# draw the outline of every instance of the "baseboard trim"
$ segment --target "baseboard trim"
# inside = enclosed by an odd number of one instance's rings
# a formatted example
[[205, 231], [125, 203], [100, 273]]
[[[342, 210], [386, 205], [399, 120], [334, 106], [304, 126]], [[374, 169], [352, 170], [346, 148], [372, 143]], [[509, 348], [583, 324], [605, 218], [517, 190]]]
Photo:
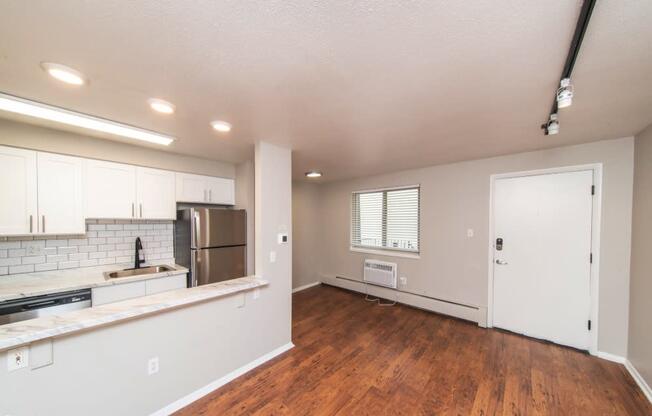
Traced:
[[410, 306], [477, 323], [481, 326], [486, 326], [486, 309], [457, 303], [443, 301], [428, 297], [383, 287], [368, 285], [365, 289], [365, 284], [360, 281], [352, 279], [339, 277], [334, 277], [322, 275], [322, 283], [334, 286], [364, 294], [366, 289], [370, 295], [380, 297]]
[[599, 358], [607, 360], [613, 362], [621, 364], [625, 364], [627, 360], [626, 359], [626, 358], [621, 356], [605, 352], [599, 351], [595, 354], [598, 358]]
[[625, 367], [642, 391], [649, 401], [652, 403], [652, 390], [650, 387], [641, 375], [636, 369], [632, 363], [627, 359], [625, 362]]
[[202, 397], [210, 393], [242, 375], [283, 353], [294, 347], [294, 344], [290, 342], [280, 347], [231, 372], [201, 388], [181, 398], [159, 410], [151, 414], [151, 416], [166, 416], [171, 414], [196, 401]]
[[302, 291], [316, 286], [321, 285], [321, 282], [319, 281], [317, 282], [316, 282], [294, 288], [292, 291], [292, 293], [296, 293]]

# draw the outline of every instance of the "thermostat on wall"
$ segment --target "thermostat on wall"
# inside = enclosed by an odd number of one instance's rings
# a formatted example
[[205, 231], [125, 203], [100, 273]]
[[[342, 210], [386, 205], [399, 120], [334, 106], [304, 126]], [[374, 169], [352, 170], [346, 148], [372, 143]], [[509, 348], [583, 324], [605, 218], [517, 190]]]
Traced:
[[288, 234], [286, 233], [279, 233], [278, 236], [278, 244], [287, 244], [288, 242]]

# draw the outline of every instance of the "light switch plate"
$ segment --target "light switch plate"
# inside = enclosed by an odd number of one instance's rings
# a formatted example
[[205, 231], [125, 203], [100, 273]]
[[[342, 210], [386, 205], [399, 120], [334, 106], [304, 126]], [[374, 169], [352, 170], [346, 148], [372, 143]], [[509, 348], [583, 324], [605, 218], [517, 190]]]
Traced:
[[406, 286], [407, 284], [407, 277], [400, 277], [399, 279], [401, 286]]
[[277, 236], [277, 241], [279, 245], [288, 243], [289, 238], [287, 233], [279, 233]]
[[7, 361], [8, 371], [15, 371], [22, 368], [26, 368], [29, 364], [29, 351], [28, 347], [23, 347], [7, 351]]
[[148, 368], [147, 366], [148, 371], [148, 375], [152, 375], [158, 373], [159, 371], [159, 359], [158, 357], [154, 357], [148, 360]]
[[474, 230], [472, 229], [467, 229], [467, 237], [472, 238], [470, 237], [474, 237]]
[[270, 255], [270, 261], [271, 263], [275, 263], [276, 262], [277, 254], [275, 251], [270, 251], [269, 257]]

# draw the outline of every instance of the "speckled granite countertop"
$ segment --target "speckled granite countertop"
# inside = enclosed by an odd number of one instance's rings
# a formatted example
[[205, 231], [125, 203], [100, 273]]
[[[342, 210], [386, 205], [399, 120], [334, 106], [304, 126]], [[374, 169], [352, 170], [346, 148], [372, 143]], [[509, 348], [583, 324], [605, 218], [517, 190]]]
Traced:
[[34, 342], [87, 330], [167, 310], [222, 297], [268, 285], [267, 281], [257, 277], [245, 277], [191, 288], [174, 290], [157, 294], [89, 308], [4, 325], [0, 326], [0, 351], [17, 347]]
[[147, 280], [188, 273], [188, 269], [178, 265], [168, 265], [176, 270], [152, 274], [111, 279], [105, 277], [104, 273], [133, 267], [133, 264], [115, 264], [102, 266], [63, 270], [48, 271], [4, 276], [0, 277], [0, 302], [26, 297], [104, 286], [128, 283], [136, 281]]

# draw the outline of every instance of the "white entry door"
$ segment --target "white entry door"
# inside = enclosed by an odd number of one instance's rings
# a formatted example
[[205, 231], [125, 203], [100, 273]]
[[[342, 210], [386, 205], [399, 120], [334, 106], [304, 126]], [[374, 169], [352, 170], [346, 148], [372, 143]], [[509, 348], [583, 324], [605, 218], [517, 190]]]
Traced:
[[590, 347], [589, 322], [591, 301], [590, 292], [590, 263], [591, 247], [593, 170], [498, 179], [494, 182], [494, 244], [493, 325], [507, 330], [577, 348], [586, 350]]

